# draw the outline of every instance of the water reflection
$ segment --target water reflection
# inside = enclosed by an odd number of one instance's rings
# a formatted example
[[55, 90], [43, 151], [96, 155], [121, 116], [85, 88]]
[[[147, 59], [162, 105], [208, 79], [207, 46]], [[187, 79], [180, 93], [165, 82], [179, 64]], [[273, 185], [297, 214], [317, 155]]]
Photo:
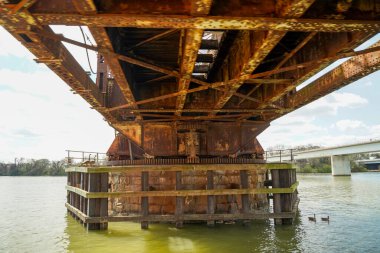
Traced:
[[67, 227], [65, 231], [68, 235], [69, 241], [68, 251], [73, 252], [114, 252], [124, 249], [128, 249], [128, 252], [232, 252], [236, 251], [241, 252], [277, 252], [283, 250], [294, 252], [302, 251], [300, 243], [302, 236], [301, 220], [297, 218], [293, 226], [286, 226], [276, 227], [272, 221], [256, 221], [247, 226], [240, 223], [232, 225], [220, 224], [213, 228], [209, 228], [204, 224], [186, 224], [185, 228], [181, 229], [176, 229], [174, 225], [166, 224], [151, 224], [149, 230], [141, 230], [139, 223], [111, 223], [109, 227], [108, 231], [96, 231], [86, 232], [84, 228], [70, 216], [67, 217]]
[[[149, 230], [141, 230], [139, 223], [111, 223], [108, 231], [94, 231], [88, 232], [75, 220], [71, 216], [67, 216], [64, 205], [66, 192], [64, 187], [66, 178], [30, 177], [0, 177], [0, 252], [202, 252], [358, 252], [380, 252], [380, 245], [377, 238], [380, 233], [380, 173], [354, 174], [350, 177], [332, 177], [328, 175], [299, 175], [300, 185], [299, 190], [300, 196], [299, 215], [293, 226], [274, 226], [273, 221], [255, 221], [249, 227], [241, 224], [229, 225], [218, 225], [214, 228], [209, 228], [205, 225], [187, 224], [184, 229], [177, 230], [173, 225], [152, 224]], [[307, 217], [315, 213], [317, 217], [317, 223], [309, 222]], [[330, 216], [330, 223], [320, 221], [321, 217]]]

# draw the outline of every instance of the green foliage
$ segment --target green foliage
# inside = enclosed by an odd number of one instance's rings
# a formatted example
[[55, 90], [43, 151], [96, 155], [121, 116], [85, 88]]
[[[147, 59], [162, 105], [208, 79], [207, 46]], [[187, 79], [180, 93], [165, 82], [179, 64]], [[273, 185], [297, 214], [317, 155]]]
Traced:
[[352, 161], [350, 162], [351, 164], [351, 171], [354, 172], [366, 172], [368, 171], [367, 168], [362, 165], [360, 165]]
[[0, 163], [0, 176], [62, 176], [66, 175], [64, 169], [65, 169], [65, 165], [64, 161], [51, 161], [44, 159], [34, 160], [34, 159], [26, 161], [24, 158], [17, 160], [17, 164], [10, 164]]
[[298, 172], [303, 173], [331, 173], [331, 167], [330, 158], [316, 158], [314, 159], [310, 159], [298, 160], [297, 162]]

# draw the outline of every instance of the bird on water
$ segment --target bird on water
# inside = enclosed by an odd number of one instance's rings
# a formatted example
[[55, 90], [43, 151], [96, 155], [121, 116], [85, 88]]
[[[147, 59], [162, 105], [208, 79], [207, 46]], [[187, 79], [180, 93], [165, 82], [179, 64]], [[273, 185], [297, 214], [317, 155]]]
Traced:
[[325, 221], [329, 222], [329, 216], [325, 217], [321, 217], [322, 222], [323, 221]]
[[308, 217], [309, 221], [317, 222], [316, 221], [316, 216], [315, 213], [312, 217]]

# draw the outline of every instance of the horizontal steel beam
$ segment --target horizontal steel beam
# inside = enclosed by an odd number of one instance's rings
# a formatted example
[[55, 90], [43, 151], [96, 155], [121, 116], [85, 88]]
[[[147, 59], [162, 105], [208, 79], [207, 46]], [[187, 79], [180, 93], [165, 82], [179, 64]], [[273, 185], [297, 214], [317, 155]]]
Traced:
[[347, 20], [325, 19], [302, 19], [280, 18], [256, 17], [239, 17], [217, 16], [195, 17], [191, 16], [149, 15], [144, 15], [102, 14], [91, 15], [71, 14], [45, 13], [33, 13], [33, 16], [43, 25], [58, 25], [63, 24], [77, 26], [102, 27], [126, 27], [149, 28], [186, 29], [222, 29], [255, 30], [295, 31], [312, 32], [335, 32], [353, 31], [380, 32], [380, 22], [372, 20]]

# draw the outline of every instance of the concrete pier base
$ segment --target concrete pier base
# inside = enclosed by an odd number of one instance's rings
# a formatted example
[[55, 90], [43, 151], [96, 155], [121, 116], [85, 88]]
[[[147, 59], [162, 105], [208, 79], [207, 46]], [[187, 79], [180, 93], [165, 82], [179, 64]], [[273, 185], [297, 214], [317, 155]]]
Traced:
[[351, 169], [349, 157], [347, 156], [341, 155], [343, 156], [331, 156], [331, 161], [332, 175], [335, 176], [350, 176], [351, 174]]

